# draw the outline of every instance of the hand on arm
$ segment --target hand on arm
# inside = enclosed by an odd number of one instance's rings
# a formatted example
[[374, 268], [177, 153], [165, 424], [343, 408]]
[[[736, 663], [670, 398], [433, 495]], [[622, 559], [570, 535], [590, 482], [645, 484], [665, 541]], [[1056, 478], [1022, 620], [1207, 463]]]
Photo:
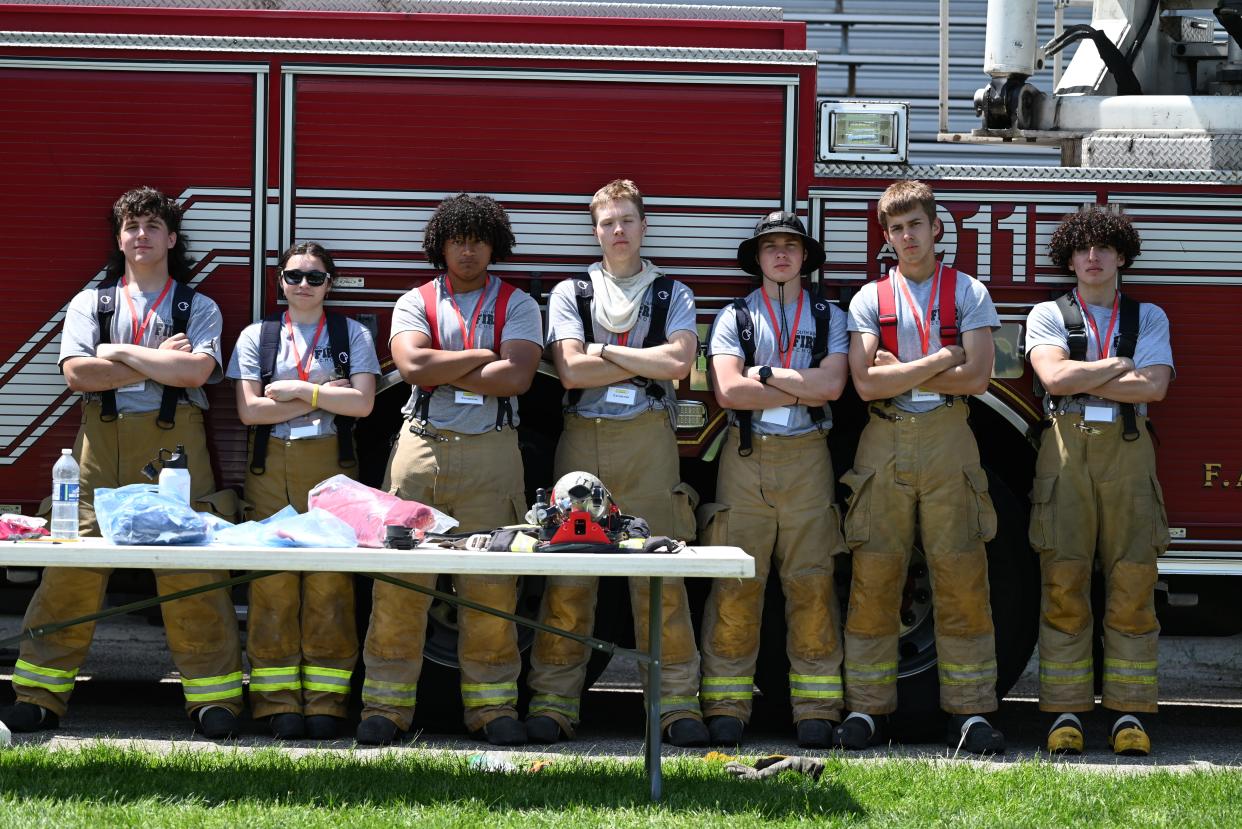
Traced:
[[390, 345], [393, 361], [402, 377], [409, 384], [423, 386], [458, 385], [459, 380], [484, 365], [497, 359], [496, 353], [488, 349], [470, 349], [459, 351], [452, 351], [431, 348], [430, 338], [424, 333], [413, 331], [405, 331], [393, 336]]
[[1165, 365], [1153, 365], [1138, 369], [1131, 369], [1089, 390], [1085, 393], [1121, 403], [1144, 403], [1157, 402], [1164, 399], [1172, 374], [1172, 367]]
[[495, 397], [508, 397], [522, 394], [529, 389], [538, 366], [542, 350], [537, 343], [526, 340], [515, 339], [502, 342], [498, 359], [483, 365], [452, 383], [459, 388]]
[[1032, 366], [1041, 383], [1050, 394], [1061, 396], [1088, 393], [1115, 399], [1096, 390], [1123, 376], [1134, 372], [1133, 362], [1129, 358], [1117, 357], [1094, 361], [1077, 361], [1069, 359], [1067, 352], [1058, 346], [1047, 344], [1036, 346], [1029, 355]]
[[799, 402], [813, 406], [821, 406], [825, 403], [839, 398], [843, 390], [848, 372], [847, 355], [838, 353], [826, 356], [818, 367], [798, 369], [774, 367], [772, 377], [768, 380], [768, 385], [795, 397]]
[[795, 403], [795, 396], [768, 385], [762, 384], [753, 374], [758, 368], [744, 369], [743, 358], [727, 354], [717, 354], [711, 357], [709, 370], [715, 397], [721, 407], [736, 410], [761, 410]]
[[146, 377], [125, 364], [98, 357], [79, 356], [66, 359], [60, 367], [69, 388], [76, 392], [100, 392], [115, 389], [145, 380]]
[[677, 381], [688, 376], [698, 349], [698, 338], [693, 332], [682, 330], [673, 332], [669, 341], [661, 345], [648, 348], [625, 346], [610, 344], [606, 346], [595, 344], [587, 349], [588, 355], [593, 350], [604, 359], [634, 375], [657, 380]]
[[[566, 339], [553, 342], [549, 348], [552, 359], [562, 384], [567, 389], [576, 389], [597, 388], [629, 380], [638, 375], [599, 355], [601, 348], [600, 344], [591, 344], [590, 349], [595, 353], [590, 353], [583, 341], [574, 339]], [[608, 346], [609, 351], [620, 346]]]
[[920, 385], [927, 390], [948, 395], [977, 395], [986, 391], [994, 363], [995, 353], [994, 339], [990, 328], [984, 327], [961, 333], [961, 339], [966, 359], [964, 363], [956, 365], [937, 374]]
[[103, 359], [125, 365], [144, 377], [168, 386], [184, 388], [196, 388], [205, 384], [217, 366], [215, 358], [210, 354], [193, 352], [191, 344], [185, 334], [176, 334], [164, 341], [158, 348], [129, 344], [99, 344], [96, 355]]
[[850, 373], [859, 396], [864, 400], [888, 399], [925, 385], [927, 381], [944, 371], [966, 363], [966, 352], [961, 346], [947, 346], [911, 362], [900, 362], [896, 356], [881, 349], [879, 336], [868, 332], [851, 332], [848, 362]]

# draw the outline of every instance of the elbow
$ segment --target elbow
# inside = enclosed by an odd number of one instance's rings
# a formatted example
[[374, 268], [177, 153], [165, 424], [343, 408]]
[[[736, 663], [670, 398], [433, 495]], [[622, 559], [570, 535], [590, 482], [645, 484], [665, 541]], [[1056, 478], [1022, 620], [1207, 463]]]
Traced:
[[866, 402], [874, 401], [884, 396], [866, 380], [862, 380], [856, 376], [853, 380], [855, 390], [860, 399]]
[[827, 384], [821, 391], [824, 400], [831, 401], [839, 400], [844, 390], [846, 383], [846, 379], [843, 375], [839, 380], [834, 380]]
[[669, 367], [668, 377], [657, 378], [676, 382], [686, 378], [690, 375], [693, 364], [693, 359], [679, 360], [672, 363]]
[[260, 421], [256, 418], [254, 413], [251, 409], [239, 407], [237, 412], [239, 420], [246, 426], [253, 426], [260, 425]]
[[1166, 383], [1159, 383], [1153, 389], [1153, 393], [1150, 402], [1159, 402], [1164, 400], [1167, 394], [1168, 384]]
[[972, 384], [968, 391], [969, 395], [981, 395], [987, 392], [990, 382], [990, 376], [985, 376]]
[[372, 395], [364, 399], [358, 408], [358, 410], [354, 416], [358, 418], [368, 417], [372, 413], [374, 406], [374, 396]]

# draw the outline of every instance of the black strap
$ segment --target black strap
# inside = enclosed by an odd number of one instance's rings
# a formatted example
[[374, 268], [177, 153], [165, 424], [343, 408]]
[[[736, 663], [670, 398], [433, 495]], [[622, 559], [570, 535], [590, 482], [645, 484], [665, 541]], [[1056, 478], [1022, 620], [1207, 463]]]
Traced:
[[[348, 318], [342, 314], [327, 312], [326, 317], [330, 345], [337, 379], [349, 379], [352, 372]], [[334, 415], [334, 423], [337, 435], [338, 447], [338, 465], [342, 468], [351, 468], [357, 465], [353, 436], [353, 431], [356, 418], [339, 415]]]
[[[752, 317], [743, 297], [733, 301], [737, 331], [743, 354], [743, 370], [755, 364], [755, 331]], [[745, 458], [753, 453], [753, 412], [749, 410], [736, 410], [735, 419], [739, 427], [739, 439], [738, 454]]]
[[[674, 287], [671, 278], [661, 276], [653, 281], [651, 287], [651, 313], [649, 326], [642, 344], [644, 349], [666, 344], [667, 340], [665, 330]], [[594, 295], [592, 281], [588, 278], [575, 278], [574, 282], [575, 300], [578, 314], [583, 326], [584, 344], [589, 345], [595, 341], [593, 334], [593, 317], [591, 306]], [[658, 402], [666, 397], [665, 389], [656, 381], [645, 378], [634, 378], [644, 388], [649, 399]], [[583, 389], [570, 389], [567, 393], [567, 400], [570, 407], [576, 406], [581, 398]], [[498, 412], [497, 428], [499, 429], [501, 413]], [[511, 411], [509, 417], [512, 424]]]
[[[96, 295], [95, 313], [98, 323], [100, 344], [110, 344], [112, 322], [119, 296], [117, 289], [119, 277], [106, 277], [97, 290]], [[101, 421], [108, 422], [116, 420], [118, 412], [114, 390], [110, 389], [101, 392]]]
[[[186, 284], [178, 282], [173, 290], [172, 311], [173, 335], [187, 333], [194, 294], [194, 290]], [[177, 406], [185, 392], [184, 388], [164, 385], [159, 412], [156, 422], [159, 428], [167, 430], [174, 429]]]
[[[282, 311], [265, 316], [260, 325], [259, 350], [259, 358], [261, 391], [267, 387], [272, 381], [279, 352]], [[271, 424], [262, 424], [253, 427], [253, 443], [250, 464], [251, 474], [264, 475], [268, 442], [271, 430]]]
[[[813, 301], [811, 307], [812, 313], [815, 323], [815, 335], [810, 365], [811, 368], [818, 368], [828, 353], [828, 344], [831, 325], [831, 304], [821, 296], [817, 296]], [[813, 423], [818, 427], [826, 418], [826, 412], [822, 406], [806, 407]]]
[[[1133, 359], [1137, 345], [1139, 322], [1139, 303], [1124, 294], [1120, 298], [1120, 333], [1116, 352], [1118, 356]], [[1139, 440], [1140, 434], [1137, 425], [1136, 409], [1134, 403], [1122, 403], [1120, 407], [1123, 423], [1123, 439], [1129, 442]]]

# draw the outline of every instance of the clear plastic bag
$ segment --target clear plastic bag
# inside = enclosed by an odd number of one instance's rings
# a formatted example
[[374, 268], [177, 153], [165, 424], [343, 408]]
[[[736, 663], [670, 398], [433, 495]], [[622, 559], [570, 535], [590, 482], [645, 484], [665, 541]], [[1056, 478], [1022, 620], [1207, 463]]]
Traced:
[[287, 506], [280, 511], [261, 521], [249, 521], [218, 532], [212, 539], [212, 543], [231, 546], [314, 547], [352, 548], [358, 546], [354, 530], [345, 522], [325, 510], [313, 508], [301, 515], [291, 506]]
[[115, 489], [101, 488], [95, 490], [95, 512], [102, 535], [111, 543], [121, 545], [205, 545], [209, 537], [205, 520], [186, 503], [160, 495], [157, 485], [132, 484]]
[[418, 502], [406, 500], [355, 481], [347, 476], [338, 474], [317, 484], [309, 493], [309, 506], [326, 510], [350, 525], [356, 533], [358, 547], [383, 547], [388, 525], [397, 525], [411, 528], [420, 539], [424, 533], [443, 533], [457, 526], [458, 521], [439, 511]]

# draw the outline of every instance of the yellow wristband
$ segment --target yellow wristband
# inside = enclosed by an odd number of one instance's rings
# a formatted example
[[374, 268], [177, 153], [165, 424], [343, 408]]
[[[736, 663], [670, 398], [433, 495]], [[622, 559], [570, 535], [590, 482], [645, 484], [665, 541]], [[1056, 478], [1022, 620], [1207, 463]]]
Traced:
[[318, 402], [320, 387], [317, 383], [313, 389], [311, 400], [311, 405], [313, 409], [318, 407]]

